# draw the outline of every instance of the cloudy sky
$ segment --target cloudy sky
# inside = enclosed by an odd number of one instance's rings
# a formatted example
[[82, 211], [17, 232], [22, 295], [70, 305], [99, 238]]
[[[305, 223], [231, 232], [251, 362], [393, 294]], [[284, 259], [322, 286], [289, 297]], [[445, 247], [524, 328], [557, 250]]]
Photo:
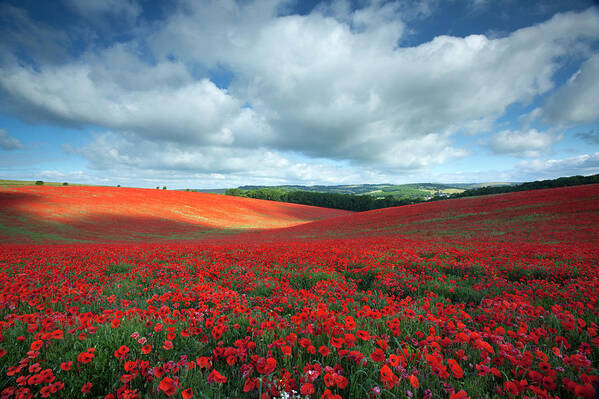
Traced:
[[245, 184], [316, 184], [519, 181], [599, 173], [599, 8], [593, 0], [560, 1], [474, 0], [379, 1], [221, 0], [139, 0], [1, 0], [0, 5], [0, 178], [75, 182], [143, 187], [196, 188], [232, 187]]

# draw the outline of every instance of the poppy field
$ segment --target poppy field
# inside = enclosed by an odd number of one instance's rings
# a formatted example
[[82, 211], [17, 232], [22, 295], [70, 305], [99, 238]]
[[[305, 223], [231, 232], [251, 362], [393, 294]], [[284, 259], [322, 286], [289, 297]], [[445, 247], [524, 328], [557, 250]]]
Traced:
[[[301, 208], [279, 211], [262, 230], [168, 240], [142, 240], [143, 226], [128, 226], [143, 219], [131, 218], [120, 241], [87, 227], [86, 243], [18, 244], [7, 239], [0, 250], [0, 398], [144, 398], [545, 398], [595, 398], [598, 390], [599, 340], [599, 184], [435, 202], [356, 213]], [[276, 219], [301, 219], [297, 211], [319, 221], [277, 225]], [[249, 199], [239, 199], [246, 210], [261, 205]], [[193, 232], [188, 224], [179, 234]]]
[[335, 216], [346, 215], [346, 211], [256, 200], [250, 201], [241, 198], [212, 194], [166, 190], [88, 186], [51, 187], [47, 186], [9, 186], [0, 188], [0, 241], [13, 243], [130, 242], [204, 238], [213, 234], [219, 235], [248, 230], [286, 227]]

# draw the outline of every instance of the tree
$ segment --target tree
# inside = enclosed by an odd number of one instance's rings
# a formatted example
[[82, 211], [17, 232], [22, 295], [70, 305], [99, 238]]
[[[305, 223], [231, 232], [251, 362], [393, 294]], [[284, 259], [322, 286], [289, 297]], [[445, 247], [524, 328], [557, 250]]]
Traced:
[[163, 186], [163, 190], [166, 190], [168, 188], [165, 186]]
[[245, 191], [241, 189], [237, 188], [229, 188], [231, 189], [227, 189], [225, 192], [226, 195], [235, 196], [245, 196]]
[[65, 182], [61, 185], [65, 186], [68, 186], [68, 182]]
[[39, 180], [35, 182], [35, 185], [44, 185], [44, 181]]

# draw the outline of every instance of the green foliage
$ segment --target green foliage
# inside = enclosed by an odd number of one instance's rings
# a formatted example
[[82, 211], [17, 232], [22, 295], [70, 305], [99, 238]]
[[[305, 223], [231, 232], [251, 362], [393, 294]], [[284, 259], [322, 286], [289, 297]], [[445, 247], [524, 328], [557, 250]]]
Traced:
[[135, 265], [132, 265], [128, 263], [122, 262], [114, 263], [113, 261], [108, 267], [105, 271], [105, 274], [108, 275], [115, 273], [121, 273], [126, 272], [135, 267]]
[[69, 185], [68, 182], [63, 182], [62, 185], [64, 186], [68, 186]]
[[381, 271], [374, 268], [364, 267], [358, 264], [354, 264], [349, 266], [343, 273], [343, 274], [346, 279], [350, 279], [354, 281], [358, 290], [366, 291], [372, 289], [374, 284], [376, 281], [376, 274]]
[[[515, 185], [498, 185], [494, 183], [485, 186], [461, 184], [451, 185], [428, 183], [397, 185], [384, 184], [380, 185], [333, 186], [279, 186], [271, 187], [249, 186], [227, 189], [224, 194], [228, 195], [292, 203], [354, 211], [364, 211], [429, 201], [512, 192], [576, 185], [599, 183], [599, 174], [590, 176], [583, 176], [563, 177], [556, 179], [531, 182]], [[451, 190], [455, 191], [474, 186], [478, 186], [458, 193], [448, 194]]]
[[370, 195], [358, 195], [334, 193], [329, 193], [309, 191], [286, 191], [274, 188], [263, 188], [248, 190], [238, 189], [228, 189], [225, 194], [235, 196], [241, 196], [251, 198], [308, 205], [315, 206], [353, 211], [364, 211], [394, 206], [398, 206], [413, 203], [413, 201], [397, 199], [390, 195], [380, 199]]
[[528, 182], [517, 185], [505, 186], [498, 186], [494, 187], [488, 186], [467, 190], [461, 193], [454, 194], [450, 197], [455, 198], [505, 193], [512, 192], [533, 190], [569, 186], [592, 184], [599, 183], [599, 174], [588, 176], [581, 176], [561, 177], [556, 179]]
[[35, 185], [44, 185], [44, 181], [40, 180], [39, 180], [35, 182]]
[[337, 275], [333, 273], [317, 272], [312, 273], [306, 273], [293, 274], [289, 280], [290, 286], [297, 290], [302, 289], [308, 290], [314, 287], [318, 282], [323, 281], [334, 279]]

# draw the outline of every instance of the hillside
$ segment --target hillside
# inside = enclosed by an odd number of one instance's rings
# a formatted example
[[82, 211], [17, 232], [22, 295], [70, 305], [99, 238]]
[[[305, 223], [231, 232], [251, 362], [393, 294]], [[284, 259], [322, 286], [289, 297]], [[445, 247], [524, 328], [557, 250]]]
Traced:
[[436, 183], [392, 184], [366, 184], [344, 185], [315, 185], [311, 186], [297, 185], [267, 186], [240, 186], [239, 189], [244, 190], [254, 190], [266, 188], [285, 191], [308, 191], [330, 193], [361, 195], [371, 195], [377, 198], [381, 198], [390, 195], [396, 198], [405, 199], [422, 199], [429, 198], [436, 195], [448, 195], [462, 192], [468, 189], [490, 186], [498, 186], [509, 185], [513, 183], [496, 182], [492, 183], [466, 183], [446, 184]]
[[[599, 289], [598, 268], [599, 184], [447, 200], [351, 214], [284, 228], [227, 235], [205, 234], [203, 241], [146, 242], [151, 226], [169, 227], [192, 197], [196, 212], [221, 226], [239, 224], [239, 220], [276, 221], [333, 215], [327, 210], [304, 207], [280, 209], [281, 203], [214, 196], [162, 190], [134, 190], [74, 191], [61, 187], [3, 193], [2, 209], [18, 209], [30, 224], [44, 218], [66, 226], [65, 213], [76, 219], [77, 211], [125, 213], [127, 217], [115, 226], [103, 215], [105, 229], [133, 242], [128, 245], [2, 245], [0, 252], [0, 313], [5, 314], [0, 349], [0, 375], [7, 376], [4, 394], [23, 389], [22, 380], [56, 379], [55, 385], [28, 384], [32, 396], [42, 396], [53, 386], [63, 398], [79, 398], [83, 386], [91, 397], [118, 397], [119, 391], [145, 397], [256, 398], [265, 396], [274, 398], [302, 390], [308, 398], [361, 398], [384, 387], [390, 394], [375, 397], [422, 397], [447, 398], [531, 397], [594, 398], [599, 365]], [[195, 229], [181, 230], [181, 237], [200, 237]], [[77, 234], [90, 234], [89, 226], [78, 225]]]
[[599, 240], [595, 226], [599, 224], [599, 183], [579, 186], [557, 188], [428, 202], [356, 213], [271, 232], [265, 232], [247, 237], [252, 240], [261, 239], [267, 240], [298, 239], [350, 238], [375, 236], [411, 236], [448, 239], [452, 237], [483, 239], [491, 238], [499, 241], [520, 239], [527, 241], [568, 242], [595, 241]]
[[202, 238], [208, 233], [220, 234], [242, 230], [286, 227], [334, 216], [346, 215], [350, 212], [300, 205], [208, 194], [163, 190], [88, 186], [84, 187], [19, 186], [15, 187], [0, 187], [0, 242], [51, 242], [152, 240]]

